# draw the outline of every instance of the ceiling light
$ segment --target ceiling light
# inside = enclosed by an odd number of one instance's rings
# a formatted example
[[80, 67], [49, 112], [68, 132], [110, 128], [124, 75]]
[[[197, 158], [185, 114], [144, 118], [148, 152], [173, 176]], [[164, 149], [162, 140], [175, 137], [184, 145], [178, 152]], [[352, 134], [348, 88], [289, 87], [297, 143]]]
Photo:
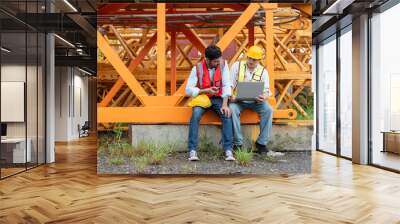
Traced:
[[346, 8], [354, 2], [356, 0], [337, 0], [327, 8], [322, 14], [342, 14], [344, 9]]
[[67, 0], [63, 0], [65, 4], [67, 4], [74, 12], [78, 12], [78, 10]]
[[2, 52], [3, 51], [7, 53], [10, 53], [12, 51], [6, 48], [2, 47], [0, 48]]
[[62, 41], [66, 44], [73, 48], [75, 48], [75, 45], [65, 39], [60, 36], [56, 34], [54, 34], [55, 36], [56, 37]]
[[85, 70], [78, 67], [78, 71], [79, 70], [84, 73], [90, 76], [94, 75], [93, 74]]

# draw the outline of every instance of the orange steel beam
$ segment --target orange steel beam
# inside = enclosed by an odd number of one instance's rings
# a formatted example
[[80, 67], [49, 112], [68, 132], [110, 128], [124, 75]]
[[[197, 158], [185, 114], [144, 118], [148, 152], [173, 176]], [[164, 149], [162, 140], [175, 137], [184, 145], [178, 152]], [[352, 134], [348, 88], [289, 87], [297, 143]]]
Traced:
[[276, 3], [261, 3], [261, 6], [265, 9], [273, 9], [278, 8], [278, 4]]
[[[137, 57], [136, 53], [129, 47], [127, 42], [125, 40], [119, 33], [116, 28], [112, 25], [109, 25], [109, 26], [121, 44], [124, 49], [131, 59], [132, 60], [134, 60], [135, 57]], [[143, 63], [141, 62], [140, 64], [144, 67], [145, 67]]]
[[254, 24], [255, 23], [251, 22], [247, 25], [248, 29], [248, 37], [249, 41], [247, 45], [249, 46], [249, 47], [254, 45]]
[[[192, 108], [188, 107], [170, 107], [166, 106], [152, 107], [146, 106], [148, 107], [98, 107], [98, 123], [118, 122], [127, 123], [144, 123], [148, 124], [171, 123], [183, 123], [187, 124], [189, 122], [192, 112]], [[254, 124], [260, 122], [257, 113], [249, 110], [245, 110], [241, 117], [241, 123]], [[287, 110], [275, 110], [273, 113], [274, 118], [287, 118], [294, 119], [296, 116], [296, 111], [291, 109]], [[202, 124], [209, 123], [221, 123], [219, 118], [213, 111], [208, 111], [201, 121]]]
[[265, 26], [266, 40], [265, 38], [266, 44], [266, 51], [265, 64], [267, 68], [266, 68], [268, 72], [270, 85], [269, 86], [273, 97], [275, 94], [275, 89], [274, 82], [275, 84], [274, 73], [274, 54], [273, 23], [273, 12], [271, 6], [277, 4], [263, 4], [263, 7], [265, 11]]
[[224, 34], [224, 28], [218, 28], [218, 40], [222, 38]]
[[[182, 97], [183, 96], [142, 96], [143, 100], [146, 104], [146, 107], [174, 107], [177, 103]], [[147, 114], [147, 116], [154, 116], [151, 114]]]
[[311, 18], [312, 14], [312, 5], [310, 4], [291, 4], [290, 6], [295, 9], [297, 9], [304, 13], [310, 18]]
[[176, 32], [172, 31], [174, 32], [171, 32], [171, 56], [170, 71], [171, 69], [170, 87], [171, 95], [173, 95], [176, 91], [176, 57], [177, 53], [176, 48]]
[[110, 63], [115, 69], [133, 92], [142, 102], [141, 97], [142, 96], [147, 96], [147, 94], [140, 84], [135, 78], [128, 68], [126, 67], [124, 63], [115, 52], [100, 33], [98, 31], [97, 33], [97, 43], [98, 47], [105, 56]]
[[195, 46], [199, 52], [203, 55], [206, 48], [206, 45], [202, 40], [196, 33], [195, 31], [186, 25], [184, 26], [187, 27], [179, 30], [187, 37], [187, 39]]
[[182, 49], [179, 45], [176, 45], [178, 48], [180, 52], [179, 57], [180, 59], [178, 61], [178, 66], [181, 66], [185, 61], [185, 60], [190, 64], [191, 62], [187, 55], [191, 50], [193, 47], [194, 46], [190, 44], [186, 46], [184, 46], [186, 47]]
[[101, 14], [111, 14], [117, 12], [122, 8], [124, 8], [130, 5], [130, 3], [115, 3], [111, 4], [107, 4], [102, 7], [98, 9], [98, 13]]
[[132, 73], [136, 67], [139, 63], [140, 64], [145, 57], [154, 45], [156, 42], [158, 38], [157, 37], [157, 33], [155, 33], [148, 41], [136, 58], [130, 62], [129, 67], [129, 69]]
[[[144, 58], [148, 53], [155, 43], [157, 39], [156, 34], [155, 33], [146, 44], [136, 58], [131, 61], [129, 67], [129, 68], [132, 73], [136, 68], [142, 61]], [[124, 80], [120, 77], [117, 82], [113, 85], [111, 89], [99, 104], [101, 106], [106, 106], [110, 103], [113, 98], [123, 86], [124, 82]]]
[[188, 79], [185, 79], [184, 83], [180, 86], [180, 88], [176, 91], [174, 95], [177, 96], [185, 96], [186, 94], [185, 95], [185, 90]]
[[259, 8], [259, 4], [257, 3], [250, 3], [249, 5], [243, 12], [240, 16], [232, 25], [224, 35], [219, 41], [217, 44], [221, 49], [223, 51], [228, 47], [231, 42], [235, 37], [250, 20], [257, 11]]
[[119, 90], [123, 87], [125, 83], [122, 79], [123, 78], [119, 78], [114, 84], [110, 90], [107, 94], [98, 105], [98, 106], [103, 107], [108, 106], [108, 105]]
[[273, 37], [276, 41], [286, 52], [295, 62], [300, 68], [303, 71], [307, 70], [306, 69], [300, 60], [291, 52], [289, 48], [287, 48], [274, 34]]
[[160, 96], [165, 96], [166, 94], [166, 39], [166, 17], [165, 13], [166, 5], [165, 3], [157, 3], [157, 34], [158, 32], [157, 39], [157, 95]]

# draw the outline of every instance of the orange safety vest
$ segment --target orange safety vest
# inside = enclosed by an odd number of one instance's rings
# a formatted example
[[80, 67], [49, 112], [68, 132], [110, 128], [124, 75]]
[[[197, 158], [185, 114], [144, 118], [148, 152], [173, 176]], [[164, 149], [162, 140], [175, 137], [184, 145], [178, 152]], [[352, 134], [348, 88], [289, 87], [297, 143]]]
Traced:
[[[212, 87], [219, 87], [219, 91], [218, 92], [215, 96], [221, 96], [222, 94], [222, 73], [224, 65], [224, 62], [221, 62], [219, 66], [216, 68], [214, 74], [212, 82], [210, 76], [205, 59], [202, 62], [197, 64], [196, 67], [197, 76], [198, 78], [197, 87], [201, 89], [204, 89]], [[212, 95], [211, 94], [207, 94], [207, 96], [211, 97]]]

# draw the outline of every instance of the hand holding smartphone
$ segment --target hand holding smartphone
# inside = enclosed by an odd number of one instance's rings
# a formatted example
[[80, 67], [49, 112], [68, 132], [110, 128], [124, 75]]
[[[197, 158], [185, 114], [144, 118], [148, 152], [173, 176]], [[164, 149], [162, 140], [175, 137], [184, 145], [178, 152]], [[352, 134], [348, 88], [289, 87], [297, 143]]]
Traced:
[[210, 93], [213, 94], [213, 95], [218, 93], [219, 89], [219, 87], [216, 87], [214, 86], [210, 88]]

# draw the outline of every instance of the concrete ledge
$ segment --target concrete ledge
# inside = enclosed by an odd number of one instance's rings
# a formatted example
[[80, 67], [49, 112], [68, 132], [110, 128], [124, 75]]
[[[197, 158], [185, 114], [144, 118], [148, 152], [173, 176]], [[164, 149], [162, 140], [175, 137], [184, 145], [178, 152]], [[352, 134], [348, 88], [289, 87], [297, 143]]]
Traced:
[[[172, 143], [181, 145], [178, 150], [187, 150], [188, 129], [189, 125], [154, 125], [132, 124], [129, 127], [129, 139], [131, 140], [131, 144], [135, 146], [141, 141], [148, 142], [152, 141], [153, 142], [163, 144], [168, 144]], [[278, 151], [310, 151], [312, 142], [313, 128], [312, 126], [298, 126], [296, 127], [288, 125], [273, 125], [272, 132], [268, 144], [269, 148]], [[200, 125], [199, 136], [207, 137], [209, 141], [216, 145], [219, 145], [221, 137], [220, 126], [216, 125]], [[259, 133], [259, 129], [258, 125], [242, 125], [242, 130], [245, 141], [245, 147], [251, 147], [253, 143], [257, 138]]]

